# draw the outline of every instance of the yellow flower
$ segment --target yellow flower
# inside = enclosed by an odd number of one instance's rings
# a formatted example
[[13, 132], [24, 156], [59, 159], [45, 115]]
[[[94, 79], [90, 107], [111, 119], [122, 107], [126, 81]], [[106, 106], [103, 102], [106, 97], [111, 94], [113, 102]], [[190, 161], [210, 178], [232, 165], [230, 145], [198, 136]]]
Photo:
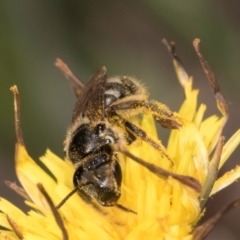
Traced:
[[[122, 194], [120, 200], [121, 205], [136, 212], [128, 212], [115, 207], [107, 207], [85, 202], [76, 194], [70, 197], [58, 211], [54, 208], [73, 188], [72, 177], [74, 173], [74, 168], [70, 162], [64, 161], [48, 150], [40, 160], [51, 172], [54, 178], [50, 176], [33, 161], [26, 151], [20, 127], [18, 91], [16, 86], [12, 87], [15, 98], [15, 119], [17, 138], [15, 163], [17, 175], [23, 189], [18, 187], [14, 184], [8, 182], [9, 186], [26, 198], [25, 203], [33, 209], [25, 213], [3, 198], [0, 198], [0, 227], [0, 239], [50, 240], [69, 239], [73, 240], [92, 239], [120, 239], [151, 239], [178, 240], [201, 239], [206, 235], [213, 222], [209, 221], [202, 226], [195, 228], [196, 224], [203, 215], [204, 211], [204, 204], [208, 198], [235, 181], [240, 177], [240, 170], [239, 166], [217, 179], [217, 173], [240, 142], [240, 129], [223, 145], [222, 130], [228, 118], [227, 107], [214, 79], [212, 79], [213, 88], [222, 117], [214, 115], [204, 119], [205, 105], [197, 106], [198, 90], [192, 89], [192, 78], [189, 78], [178, 59], [173, 46], [168, 48], [172, 53], [176, 72], [185, 92], [185, 99], [179, 112], [179, 116], [183, 118], [183, 125], [181, 129], [172, 131], [168, 142], [167, 152], [174, 161], [173, 166], [154, 149], [150, 148], [148, 144], [139, 140], [129, 146], [128, 151], [135, 156], [169, 171], [183, 176], [183, 182], [173, 176], [165, 177], [158, 176], [134, 161], [120, 154], [120, 162], [123, 172]], [[139, 125], [153, 138], [158, 138], [152, 116], [144, 115]], [[186, 182], [184, 176], [189, 176], [198, 180], [202, 187], [200, 192], [184, 183]], [[197, 40], [194, 45], [204, 69], [209, 70], [207, 77], [211, 74], [209, 67], [204, 65], [204, 61], [197, 47]], [[238, 205], [240, 201], [236, 201], [234, 206]]]

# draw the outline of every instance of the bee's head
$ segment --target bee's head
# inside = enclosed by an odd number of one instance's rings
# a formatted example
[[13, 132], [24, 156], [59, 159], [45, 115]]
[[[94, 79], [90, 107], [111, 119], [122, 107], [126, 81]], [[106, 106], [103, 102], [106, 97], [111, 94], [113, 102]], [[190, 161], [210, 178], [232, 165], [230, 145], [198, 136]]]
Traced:
[[115, 205], [121, 194], [120, 189], [122, 179], [122, 175], [120, 166], [115, 156], [114, 156], [108, 151], [111, 151], [106, 149], [102, 149], [97, 153], [92, 155], [90, 154], [87, 159], [84, 165], [79, 167], [75, 172], [73, 179], [74, 184], [79, 190], [80, 195], [83, 197], [97, 200], [101, 205], [106, 206], [111, 206]]

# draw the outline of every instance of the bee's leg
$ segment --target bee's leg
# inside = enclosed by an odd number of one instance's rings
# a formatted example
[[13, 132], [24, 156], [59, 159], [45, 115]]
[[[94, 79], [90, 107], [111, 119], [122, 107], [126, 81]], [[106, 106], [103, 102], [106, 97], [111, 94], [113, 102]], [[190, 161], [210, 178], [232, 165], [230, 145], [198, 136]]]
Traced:
[[173, 112], [165, 105], [156, 101], [152, 100], [144, 103], [147, 114], [148, 112], [152, 114], [152, 115], [155, 119], [162, 127], [170, 129], [179, 129], [182, 125], [183, 123], [181, 118], [177, 116], [177, 114]]
[[132, 131], [127, 128], [126, 129], [126, 140], [128, 144], [129, 144], [133, 143], [136, 139], [136, 134], [132, 133]]
[[60, 59], [56, 59], [55, 66], [59, 68], [63, 73], [65, 76], [69, 81], [74, 92], [76, 97], [78, 98], [79, 97], [81, 93], [83, 88], [84, 88], [84, 84], [77, 78], [69, 68], [66, 63], [65, 63]]
[[172, 112], [167, 106], [163, 104], [156, 101], [150, 100], [152, 101], [142, 100], [137, 95], [135, 100], [134, 97], [124, 99], [123, 101], [120, 100], [116, 102], [109, 107], [108, 111], [113, 111], [117, 112], [117, 114], [125, 118], [130, 116], [144, 113], [147, 114], [151, 114], [160, 125], [165, 128], [172, 129], [178, 129], [182, 126], [183, 122], [181, 118], [177, 116], [177, 114]]
[[136, 156], [131, 153], [120, 144], [118, 143], [114, 145], [113, 148], [116, 152], [119, 152], [130, 158], [134, 161], [138, 163], [146, 168], [157, 176], [161, 178], [166, 178], [171, 177], [177, 180], [185, 185], [190, 187], [195, 190], [195, 191], [200, 192], [202, 187], [198, 180], [190, 176], [180, 175], [164, 169], [154, 164], [147, 162], [140, 158]]
[[126, 129], [134, 135], [144, 141], [148, 143], [154, 148], [156, 149], [171, 162], [171, 165], [173, 165], [173, 161], [168, 154], [165, 147], [162, 144], [160, 140], [155, 140], [150, 137], [146, 132], [134, 124], [130, 122], [126, 121], [125, 124]]

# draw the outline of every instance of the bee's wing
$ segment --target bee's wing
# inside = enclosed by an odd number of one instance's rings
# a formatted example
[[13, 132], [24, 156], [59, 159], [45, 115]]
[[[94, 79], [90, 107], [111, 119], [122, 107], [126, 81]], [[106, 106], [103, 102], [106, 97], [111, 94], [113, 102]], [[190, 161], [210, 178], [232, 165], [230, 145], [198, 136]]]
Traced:
[[74, 122], [77, 117], [81, 115], [83, 116], [87, 116], [89, 118], [90, 122], [97, 122], [104, 119], [104, 97], [105, 87], [107, 79], [107, 71], [105, 67], [101, 67], [103, 68], [98, 69], [90, 79], [90, 80], [84, 87], [82, 91], [80, 96], [78, 97], [73, 113], [72, 121]]

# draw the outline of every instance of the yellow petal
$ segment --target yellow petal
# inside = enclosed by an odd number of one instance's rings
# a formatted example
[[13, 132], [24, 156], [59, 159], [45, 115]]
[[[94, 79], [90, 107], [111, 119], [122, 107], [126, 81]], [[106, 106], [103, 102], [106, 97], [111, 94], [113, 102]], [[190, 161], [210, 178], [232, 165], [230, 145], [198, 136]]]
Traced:
[[194, 124], [189, 122], [184, 125], [180, 130], [174, 130], [174, 142], [169, 141], [168, 146], [168, 151], [170, 155], [173, 159], [175, 163], [174, 168], [177, 173], [194, 177], [200, 181], [200, 183], [203, 183], [208, 173], [208, 154], [204, 143], [202, 138]]
[[[191, 91], [187, 91], [186, 98], [183, 103], [179, 111], [179, 115], [183, 118], [189, 120], [187, 121], [192, 121], [194, 116], [195, 116], [197, 106], [197, 102], [198, 90], [193, 90]], [[188, 81], [185, 87], [185, 91], [192, 85], [192, 81]]]
[[205, 104], [201, 104], [195, 116], [193, 121], [196, 127], [199, 129], [200, 126], [204, 116], [204, 114], [206, 110], [206, 106]]
[[8, 214], [11, 216], [25, 216], [24, 212], [23, 212], [18, 208], [14, 205], [3, 198], [0, 198], [0, 211]]
[[228, 141], [224, 146], [223, 149], [221, 158], [219, 166], [219, 170], [223, 165], [227, 160], [228, 160], [230, 156], [240, 143], [240, 128]]
[[5, 240], [17, 240], [20, 238], [17, 237], [15, 233], [8, 231], [4, 230], [0, 230], [0, 239]]
[[[72, 180], [73, 176], [74, 168], [72, 164], [68, 161], [64, 161], [54, 154], [49, 150], [47, 150], [45, 155], [41, 157], [40, 156], [40, 161], [49, 169], [57, 180], [58, 183], [61, 183], [67, 186], [71, 189], [73, 186]], [[51, 161], [48, 160], [51, 159]]]
[[226, 118], [224, 117], [220, 118], [215, 115], [213, 115], [202, 122], [200, 126], [200, 132], [203, 138], [209, 154], [210, 155], [215, 147], [221, 134], [222, 134], [222, 130], [226, 122]]
[[28, 154], [24, 146], [20, 144], [16, 143], [16, 155], [15, 159], [16, 171], [18, 178], [24, 188], [32, 200], [37, 204], [44, 207], [44, 208], [48, 209], [48, 205], [45, 200], [44, 198], [37, 188], [37, 183], [41, 182], [44, 186], [46, 188], [47, 192], [52, 192], [53, 196], [54, 199], [58, 200], [57, 194], [56, 196], [53, 191], [55, 183], [53, 179], [38, 166], [32, 159]]
[[233, 168], [232, 170], [225, 173], [222, 177], [218, 178], [214, 185], [210, 195], [211, 196], [218, 192], [224, 188], [225, 188], [234, 182], [238, 179], [240, 178], [240, 166], [236, 166], [234, 170]]

